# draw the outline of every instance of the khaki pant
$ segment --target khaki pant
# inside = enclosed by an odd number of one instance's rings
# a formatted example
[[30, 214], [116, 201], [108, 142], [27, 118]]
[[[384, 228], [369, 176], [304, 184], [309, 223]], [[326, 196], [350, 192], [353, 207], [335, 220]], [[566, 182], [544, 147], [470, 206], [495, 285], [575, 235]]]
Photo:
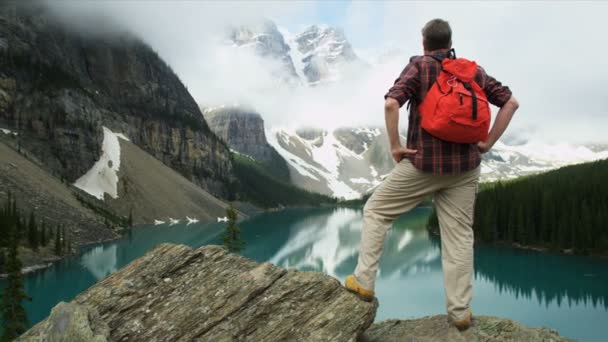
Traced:
[[413, 166], [410, 161], [405, 158], [398, 163], [387, 177], [373, 193], [364, 207], [363, 227], [358, 262], [354, 275], [362, 287], [373, 290], [386, 235], [394, 220], [399, 216], [415, 207], [433, 193], [440, 227], [443, 271], [448, 313], [450, 319], [458, 321], [467, 318], [472, 295], [473, 249], [474, 238], [472, 229], [474, 205], [480, 171], [480, 167], [456, 176], [446, 175], [441, 176], [424, 173]]

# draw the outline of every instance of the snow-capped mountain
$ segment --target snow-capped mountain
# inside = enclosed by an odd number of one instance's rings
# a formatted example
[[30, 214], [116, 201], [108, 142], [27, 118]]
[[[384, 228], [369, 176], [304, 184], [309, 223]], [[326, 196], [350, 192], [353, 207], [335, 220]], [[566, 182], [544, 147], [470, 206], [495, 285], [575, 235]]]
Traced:
[[[357, 127], [359, 128], [342, 128], [330, 131], [315, 129], [304, 129], [294, 130], [274, 128], [266, 132], [269, 142], [289, 164], [292, 182], [298, 186], [322, 193], [350, 199], [359, 197], [378, 185], [395, 165], [389, 153], [388, 140], [384, 128]], [[498, 142], [490, 152], [483, 156], [481, 182], [511, 179], [531, 174], [544, 172], [567, 165], [608, 158], [608, 149], [596, 146], [592, 149], [586, 146], [578, 146], [566, 144], [552, 145], [533, 143], [514, 146]]]
[[484, 159], [482, 165], [482, 181], [492, 181], [515, 178], [527, 175], [544, 172], [564, 166], [608, 158], [608, 148], [604, 148], [584, 146], [578, 146], [570, 144], [557, 144], [553, 145], [529, 142], [521, 145], [508, 145], [499, 141], [494, 145], [493, 149], [484, 155]]
[[357, 198], [370, 189], [378, 185], [385, 175], [389, 173], [393, 166], [387, 145], [388, 140], [382, 130], [378, 128], [342, 128], [331, 131], [315, 129], [303, 129], [293, 130], [281, 128], [273, 128], [266, 133], [270, 143], [289, 164], [292, 183], [298, 186], [314, 191], [347, 199]]
[[342, 30], [322, 25], [313, 25], [301, 33], [293, 35], [284, 29], [280, 29], [269, 19], [256, 24], [245, 25], [232, 28], [228, 35], [229, 42], [238, 47], [253, 49], [258, 56], [272, 60], [279, 61], [283, 66], [274, 76], [282, 80], [301, 84], [316, 85], [326, 82], [333, 82], [339, 80], [347, 68], [367, 66], [356, 54], [346, 38]]
[[287, 41], [290, 45], [292, 58], [299, 73], [300, 77], [304, 76], [306, 81], [312, 85], [325, 82], [330, 82], [339, 80], [345, 68], [354, 67], [352, 66], [360, 67], [364, 64], [355, 53], [351, 45], [346, 38], [343, 31], [339, 29], [321, 25], [313, 25], [303, 32], [293, 37], [289, 37]]
[[295, 82], [299, 82], [299, 76], [296, 72], [292, 59], [291, 48], [285, 41], [284, 37], [278, 29], [274, 22], [269, 20], [265, 20], [255, 24], [233, 27], [229, 34], [228, 39], [236, 46], [253, 50], [258, 56], [278, 62], [281, 66], [274, 76], [289, 83]]

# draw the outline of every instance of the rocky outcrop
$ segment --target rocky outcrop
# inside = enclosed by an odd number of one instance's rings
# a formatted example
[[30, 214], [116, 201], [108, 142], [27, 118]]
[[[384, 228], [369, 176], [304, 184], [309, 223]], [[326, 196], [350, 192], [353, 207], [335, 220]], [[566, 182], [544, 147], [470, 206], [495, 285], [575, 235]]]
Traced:
[[146, 254], [80, 294], [69, 303], [58, 303], [47, 319], [38, 323], [20, 337], [18, 341], [279, 341], [359, 341], [368, 342], [383, 341], [566, 341], [554, 331], [544, 328], [529, 328], [509, 320], [480, 316], [475, 318], [473, 327], [463, 332], [449, 325], [446, 316], [436, 316], [404, 321], [391, 320], [371, 325], [378, 305], [376, 301], [365, 302], [343, 288], [338, 280], [319, 272], [303, 272], [283, 269], [268, 263], [259, 263], [227, 252], [225, 248], [217, 246], [205, 246], [194, 250], [184, 245], [160, 244]]
[[29, 151], [56, 176], [73, 182], [90, 168], [98, 158], [103, 135], [101, 127], [106, 126], [129, 137], [131, 141], [196, 184], [216, 195], [227, 196], [229, 182], [233, 181], [231, 161], [228, 148], [208, 127], [195, 101], [168, 65], [145, 43], [128, 34], [85, 35], [71, 30], [48, 15], [42, 4], [9, 2], [0, 5], [0, 39], [3, 43], [0, 49], [0, 126], [19, 132], [19, 148]]
[[449, 325], [445, 315], [440, 315], [411, 320], [390, 320], [372, 325], [361, 338], [360, 342], [390, 342], [405, 341], [428, 342], [442, 342], [446, 341], [461, 342], [473, 342], [534, 341], [555, 342], [571, 340], [560, 337], [557, 332], [546, 328], [529, 328], [507, 319], [483, 316], [474, 317], [473, 326], [462, 333]]
[[225, 141], [233, 150], [251, 157], [265, 165], [270, 172], [287, 182], [290, 182], [288, 166], [286, 162], [272, 146], [267, 141], [265, 132], [264, 121], [261, 115], [254, 111], [238, 107], [221, 107], [213, 108], [203, 109], [204, 116], [209, 125], [216, 135]]
[[84, 340], [92, 336], [110, 341], [188, 341], [192, 340], [209, 341], [245, 340], [250, 341], [354, 341], [372, 324], [378, 304], [362, 301], [344, 289], [337, 280], [318, 272], [304, 272], [283, 269], [268, 263], [259, 263], [227, 252], [223, 247], [207, 246], [194, 250], [184, 245], [160, 244], [146, 254], [79, 295], [68, 305], [79, 309], [70, 315], [63, 308], [65, 304], [56, 307], [50, 317], [36, 325], [17, 340], [22, 341], [37, 341], [49, 336], [50, 332], [64, 331], [82, 333], [81, 338], [71, 335], [70, 341]]

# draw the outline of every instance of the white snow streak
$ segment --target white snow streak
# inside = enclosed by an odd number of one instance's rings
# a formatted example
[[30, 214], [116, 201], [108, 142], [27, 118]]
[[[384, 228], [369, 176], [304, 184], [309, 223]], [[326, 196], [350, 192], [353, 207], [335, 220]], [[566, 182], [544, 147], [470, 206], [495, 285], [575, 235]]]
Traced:
[[102, 154], [100, 158], [87, 173], [78, 179], [74, 184], [77, 187], [97, 198], [103, 200], [106, 193], [113, 198], [118, 198], [117, 187], [118, 181], [118, 177], [117, 173], [120, 167], [120, 147], [119, 138], [129, 140], [122, 134], [116, 134], [106, 127], [103, 127], [104, 137], [102, 145]]

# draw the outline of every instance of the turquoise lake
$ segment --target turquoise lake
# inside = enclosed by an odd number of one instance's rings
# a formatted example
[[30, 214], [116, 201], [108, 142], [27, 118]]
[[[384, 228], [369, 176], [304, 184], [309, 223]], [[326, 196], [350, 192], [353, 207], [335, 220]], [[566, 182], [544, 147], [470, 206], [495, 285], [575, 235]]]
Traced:
[[[505, 248], [482, 246], [475, 249], [475, 274], [472, 307], [474, 314], [499, 316], [532, 326], [544, 326], [557, 330], [561, 335], [583, 341], [606, 341], [608, 329], [608, 261], [591, 257], [568, 256]], [[258, 261], [268, 261], [284, 267], [322, 271], [341, 280], [353, 271], [356, 263], [362, 218], [361, 209], [337, 208], [305, 208], [260, 214], [239, 224], [247, 248], [240, 254]], [[30, 323], [34, 324], [45, 318], [56, 303], [70, 300], [76, 295], [145, 253], [159, 243], [168, 242], [185, 244], [193, 247], [221, 243], [221, 235], [226, 223], [209, 224], [146, 226], [136, 228], [119, 240], [85, 248], [80, 255], [60, 261], [49, 268], [26, 276], [26, 291], [34, 300], [25, 304]], [[405, 319], [445, 313], [445, 301], [441, 268], [439, 241], [428, 234], [424, 226], [430, 209], [418, 208], [397, 220], [389, 234], [381, 263], [376, 291], [380, 304], [376, 321], [391, 318]]]

